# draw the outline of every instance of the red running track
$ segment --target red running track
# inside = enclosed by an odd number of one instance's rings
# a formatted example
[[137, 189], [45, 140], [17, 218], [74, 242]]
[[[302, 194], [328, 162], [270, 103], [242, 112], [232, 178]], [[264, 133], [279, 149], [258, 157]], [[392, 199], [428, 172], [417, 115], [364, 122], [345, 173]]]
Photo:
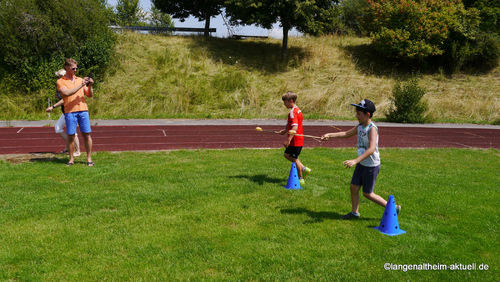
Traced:
[[[193, 149], [203, 148], [212, 149], [241, 148], [281, 148], [284, 140], [283, 136], [267, 132], [257, 132], [254, 125], [176, 125], [150, 126], [92, 126], [93, 151], [131, 151], [154, 150]], [[449, 147], [464, 148], [491, 148], [500, 149], [500, 130], [494, 129], [468, 128], [397, 127], [391, 126], [384, 127], [379, 126], [379, 147], [422, 148], [445, 148]], [[0, 132], [0, 154], [15, 154], [59, 152], [65, 148], [64, 142], [59, 135], [54, 133], [53, 127], [1, 127]], [[321, 141], [311, 138], [306, 138], [305, 147], [356, 147], [356, 137], [346, 139], [333, 139], [329, 141]], [[353, 126], [341, 126], [336, 129], [329, 126], [307, 126], [305, 134], [319, 136], [328, 132], [334, 132], [339, 129], [346, 130]], [[266, 126], [265, 130], [280, 130], [283, 126]], [[80, 135], [80, 142], [83, 148], [83, 141]]]

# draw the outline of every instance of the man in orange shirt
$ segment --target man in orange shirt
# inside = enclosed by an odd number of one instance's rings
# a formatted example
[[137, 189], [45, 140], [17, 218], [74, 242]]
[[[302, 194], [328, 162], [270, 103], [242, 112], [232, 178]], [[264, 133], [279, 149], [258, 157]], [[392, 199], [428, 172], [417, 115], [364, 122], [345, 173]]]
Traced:
[[69, 153], [70, 159], [66, 166], [70, 166], [74, 164], [74, 158], [73, 154], [74, 150], [74, 142], [77, 125], [79, 125], [84, 140], [87, 157], [87, 166], [94, 166], [91, 156], [92, 146], [92, 140], [90, 135], [91, 131], [90, 122], [87, 105], [85, 100], [85, 96], [89, 97], [93, 97], [93, 90], [92, 85], [94, 82], [92, 78], [86, 77], [82, 79], [76, 76], [76, 73], [78, 69], [77, 62], [73, 59], [66, 59], [64, 67], [67, 73], [57, 81], [57, 89], [63, 98], [64, 102], [66, 125], [66, 129], [70, 145], [69, 148]]

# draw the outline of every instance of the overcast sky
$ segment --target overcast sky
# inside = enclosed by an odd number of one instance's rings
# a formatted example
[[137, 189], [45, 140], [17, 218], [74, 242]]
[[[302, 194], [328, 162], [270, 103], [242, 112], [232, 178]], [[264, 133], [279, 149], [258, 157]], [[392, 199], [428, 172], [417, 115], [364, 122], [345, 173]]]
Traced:
[[[275, 24], [272, 30], [263, 29], [255, 26], [245, 26], [231, 27], [233, 34], [244, 35], [265, 36], [269, 36], [273, 38], [282, 38], [282, 31], [279, 26], [279, 24]], [[216, 32], [215, 36], [224, 38], [228, 37], [228, 29], [223, 20], [221, 16], [216, 17], [211, 19], [210, 28], [216, 28]], [[182, 22], [177, 19], [173, 19], [175, 27], [192, 27], [196, 28], [198, 27], [203, 28], [205, 23], [204, 21], [200, 22], [196, 19], [191, 17]], [[146, 11], [150, 11], [152, 5], [150, 0], [139, 0], [141, 8]], [[107, 0], [107, 3], [112, 6], [116, 6], [118, 0]], [[298, 32], [294, 30], [289, 32], [289, 36], [298, 36]]]

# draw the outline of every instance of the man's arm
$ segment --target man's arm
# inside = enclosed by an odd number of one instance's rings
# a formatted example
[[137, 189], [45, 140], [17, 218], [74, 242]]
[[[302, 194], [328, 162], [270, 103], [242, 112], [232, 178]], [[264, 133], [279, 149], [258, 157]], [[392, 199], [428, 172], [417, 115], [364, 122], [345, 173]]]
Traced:
[[87, 97], [92, 97], [93, 95], [93, 88], [92, 86], [94, 82], [92, 78], [88, 77], [87, 77], [85, 78], [84, 79], [84, 83], [86, 80], [86, 86], [84, 88], [84, 92]]
[[66, 86], [62, 86], [59, 90], [59, 93], [63, 96], [69, 97], [69, 96], [73, 95], [77, 92], [82, 88], [85, 87], [85, 81], [82, 81], [82, 84], [70, 89], [69, 90]]

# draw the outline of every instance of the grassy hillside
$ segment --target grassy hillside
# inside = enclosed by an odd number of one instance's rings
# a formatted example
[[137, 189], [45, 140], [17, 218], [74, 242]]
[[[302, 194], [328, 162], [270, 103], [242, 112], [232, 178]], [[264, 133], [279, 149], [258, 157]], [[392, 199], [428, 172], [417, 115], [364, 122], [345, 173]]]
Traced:
[[[407, 73], [404, 67], [382, 61], [370, 54], [367, 38], [326, 37], [316, 38], [290, 38], [289, 60], [285, 63], [280, 62], [280, 40], [249, 40], [239, 41], [230, 39], [152, 35], [128, 33], [119, 36], [119, 43], [117, 47], [117, 61], [96, 88], [95, 97], [89, 100], [92, 118], [283, 118], [286, 111], [280, 99], [284, 91], [293, 90], [299, 94], [298, 104], [307, 118], [353, 119], [353, 109], [348, 105], [366, 98], [373, 100], [378, 108], [375, 118], [383, 119], [389, 108], [394, 79]], [[420, 84], [428, 89], [424, 98], [429, 104], [429, 116], [436, 122], [500, 123], [500, 67], [487, 74], [448, 76], [438, 69], [420, 75]], [[22, 99], [2, 96], [8, 102], [2, 104], [0, 118], [6, 119], [25, 118], [47, 118], [43, 111], [52, 92], [46, 92]]]

